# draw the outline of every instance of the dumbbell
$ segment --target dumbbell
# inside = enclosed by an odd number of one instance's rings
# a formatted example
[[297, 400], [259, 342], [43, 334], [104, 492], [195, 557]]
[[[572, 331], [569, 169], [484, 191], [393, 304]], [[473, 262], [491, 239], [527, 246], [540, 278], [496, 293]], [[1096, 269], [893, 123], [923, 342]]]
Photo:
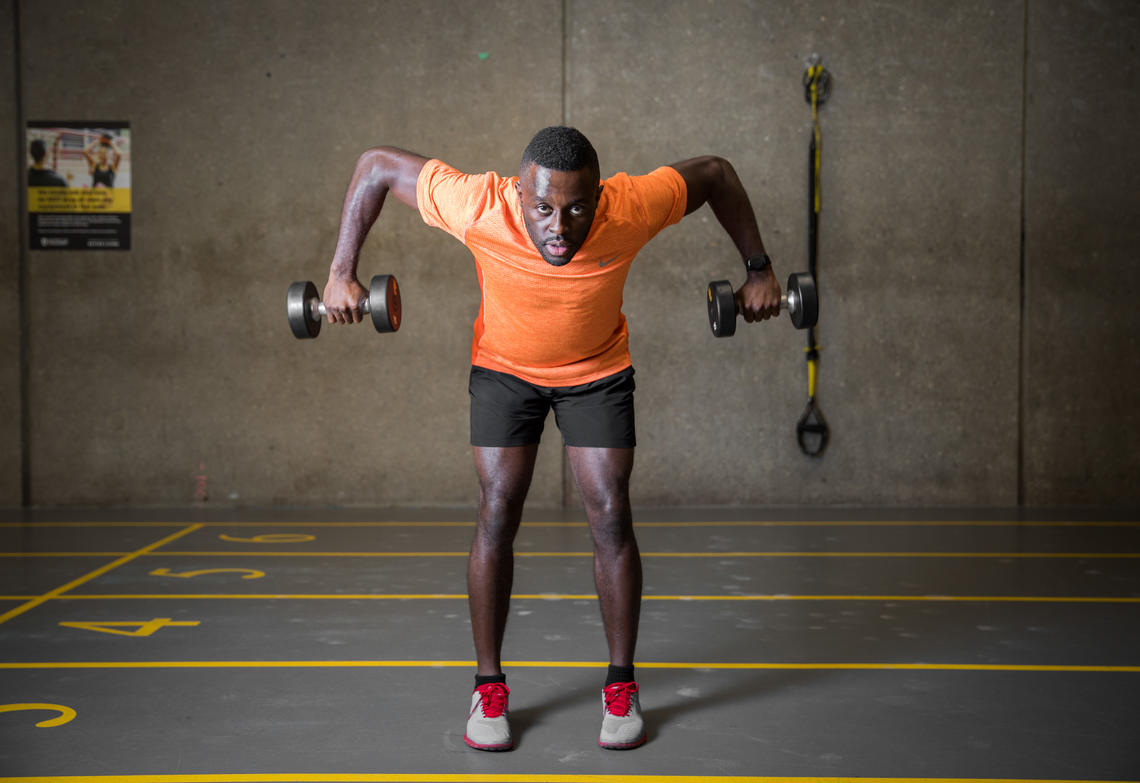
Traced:
[[[327, 315], [326, 307], [320, 299], [316, 286], [310, 281], [298, 281], [290, 285], [287, 294], [287, 314], [290, 327], [294, 335], [300, 339], [314, 338], [318, 336], [323, 320]], [[401, 301], [396, 279], [391, 275], [376, 275], [371, 279], [369, 295], [361, 298], [359, 305], [361, 312], [370, 313], [374, 328], [379, 332], [394, 332], [399, 329], [401, 318]]]
[[[781, 299], [781, 308], [787, 310], [795, 328], [802, 329], [814, 326], [818, 319], [818, 298], [814, 279], [810, 273], [793, 273], [788, 280], [785, 294]], [[736, 318], [739, 313], [731, 283], [726, 280], [710, 282], [707, 292], [709, 324], [715, 337], [728, 337], [734, 335], [736, 328]]]

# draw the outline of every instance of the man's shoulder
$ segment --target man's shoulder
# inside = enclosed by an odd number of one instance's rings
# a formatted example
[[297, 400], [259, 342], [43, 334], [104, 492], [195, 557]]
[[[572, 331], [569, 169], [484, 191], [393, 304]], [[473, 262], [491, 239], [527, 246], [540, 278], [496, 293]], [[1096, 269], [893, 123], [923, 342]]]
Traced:
[[466, 172], [440, 159], [430, 159], [423, 165], [419, 177], [434, 180], [464, 181], [471, 184], [481, 184], [487, 187], [495, 187], [504, 184], [511, 184], [519, 178], [515, 176], [507, 177], [492, 171], [473, 173]]
[[417, 200], [421, 215], [427, 223], [447, 230], [462, 241], [469, 241], [476, 226], [489, 226], [514, 222], [517, 197], [514, 187], [517, 177], [505, 177], [493, 171], [468, 174], [438, 159], [431, 159], [423, 166], [417, 185]]
[[631, 175], [625, 172], [620, 172], [603, 180], [602, 199], [599, 215], [607, 229], [618, 229], [643, 235], [646, 242], [667, 226], [679, 222], [685, 213], [687, 194], [684, 179], [677, 170], [667, 166], [661, 166], [646, 174]]
[[33, 187], [42, 186], [67, 186], [66, 180], [62, 177], [53, 171], [31, 168], [29, 168], [28, 174], [29, 182], [29, 186]]
[[602, 195], [608, 202], [607, 207], [619, 213], [628, 213], [632, 211], [643, 214], [645, 209], [651, 205], [659, 205], [664, 206], [663, 202], [685, 199], [684, 181], [679, 172], [668, 166], [662, 166], [645, 174], [615, 173], [602, 181]]
[[683, 178], [677, 170], [667, 165], [662, 165], [646, 173], [632, 174], [624, 171], [616, 173], [602, 180], [603, 187], [612, 187], [616, 190], [635, 192], [647, 190], [674, 189], [679, 185], [683, 186]]

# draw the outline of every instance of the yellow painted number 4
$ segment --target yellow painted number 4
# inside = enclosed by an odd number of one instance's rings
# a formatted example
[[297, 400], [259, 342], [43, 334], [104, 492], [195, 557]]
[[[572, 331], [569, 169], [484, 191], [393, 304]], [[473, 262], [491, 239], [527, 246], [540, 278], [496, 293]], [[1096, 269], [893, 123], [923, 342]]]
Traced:
[[[161, 628], [168, 627], [191, 627], [200, 625], [200, 621], [175, 621], [171, 618], [154, 618], [147, 621], [105, 621], [83, 622], [60, 622], [59, 626], [110, 634], [134, 637], [149, 637]], [[135, 630], [123, 630], [131, 628]]]

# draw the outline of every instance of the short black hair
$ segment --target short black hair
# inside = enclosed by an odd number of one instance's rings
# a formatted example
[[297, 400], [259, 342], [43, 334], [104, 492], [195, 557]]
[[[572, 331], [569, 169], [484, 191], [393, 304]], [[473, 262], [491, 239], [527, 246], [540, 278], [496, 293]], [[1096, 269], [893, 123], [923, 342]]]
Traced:
[[31, 141], [30, 146], [30, 153], [32, 158], [37, 162], [44, 160], [46, 153], [46, 146], [43, 140], [37, 138]]
[[600, 169], [596, 151], [588, 139], [578, 129], [562, 126], [549, 126], [537, 132], [523, 152], [521, 168], [532, 162], [543, 168], [561, 171], [577, 171], [588, 167], [600, 178]]

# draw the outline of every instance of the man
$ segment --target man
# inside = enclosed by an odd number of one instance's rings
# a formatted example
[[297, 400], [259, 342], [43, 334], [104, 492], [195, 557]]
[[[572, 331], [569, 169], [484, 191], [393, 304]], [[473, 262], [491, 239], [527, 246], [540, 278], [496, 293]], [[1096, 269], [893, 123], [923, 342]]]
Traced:
[[46, 146], [43, 140], [38, 138], [31, 141], [29, 147], [29, 152], [33, 162], [28, 171], [28, 187], [68, 187], [66, 180], [54, 171], [46, 166]]
[[426, 223], [446, 230], [468, 246], [474, 256], [483, 300], [474, 327], [470, 382], [472, 447], [480, 488], [478, 516], [468, 566], [469, 605], [477, 660], [476, 682], [465, 737], [467, 745], [487, 751], [513, 748], [508, 718], [506, 681], [500, 659], [513, 576], [513, 545], [533, 471], [544, 420], [553, 409], [584, 504], [594, 544], [594, 573], [611, 663], [603, 691], [602, 748], [625, 749], [640, 746], [646, 738], [633, 668], [643, 579], [628, 495], [634, 454], [633, 377], [626, 322], [621, 312], [622, 288], [634, 255], [659, 231], [708, 202], [745, 261], [749, 277], [736, 296], [747, 323], [778, 314], [781, 291], [765, 252], [749, 199], [730, 163], [714, 156], [690, 159], [636, 178], [621, 173], [601, 182], [597, 156], [590, 142], [574, 128], [552, 127], [541, 130], [524, 150], [518, 178], [464, 174], [441, 162], [391, 147], [369, 149], [359, 159], [344, 202], [337, 245], [323, 297], [331, 323], [356, 323], [363, 317], [357, 305], [366, 292], [355, 276], [358, 253], [389, 192], [403, 203], [417, 209]]

